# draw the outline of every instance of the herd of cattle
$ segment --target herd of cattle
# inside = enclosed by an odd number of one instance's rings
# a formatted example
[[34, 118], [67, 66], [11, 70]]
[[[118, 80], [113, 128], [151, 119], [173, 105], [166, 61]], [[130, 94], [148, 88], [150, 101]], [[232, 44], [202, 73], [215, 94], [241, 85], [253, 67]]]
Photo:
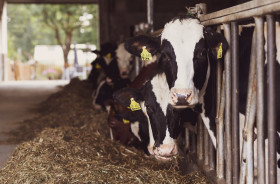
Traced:
[[[146, 154], [152, 155], [161, 160], [168, 160], [179, 152], [176, 140], [183, 130], [183, 122], [191, 122], [196, 123], [198, 115], [200, 115], [216, 148], [216, 125], [215, 121], [216, 113], [216, 68], [218, 62], [223, 62], [224, 56], [229, 46], [223, 34], [202, 25], [198, 19], [188, 15], [177, 17], [166, 23], [160, 37], [155, 37], [143, 35], [136, 36], [117, 46], [111, 43], [103, 44], [100, 51], [96, 51], [98, 57], [92, 64], [92, 71], [88, 79], [93, 83], [94, 90], [93, 97], [93, 104], [95, 108], [108, 110], [108, 122], [111, 132], [112, 139], [118, 140], [124, 144], [129, 144], [138, 140], [139, 144]], [[239, 32], [239, 77], [240, 115], [245, 113], [246, 100], [251, 49], [254, 26], [245, 26]], [[133, 57], [140, 57], [144, 47], [152, 56], [152, 60], [142, 61], [144, 64], [138, 76], [131, 81], [132, 61]], [[278, 178], [280, 175], [280, 95], [276, 95], [277, 117], [277, 144]], [[278, 58], [278, 53], [276, 68], [277, 82], [280, 77], [280, 66]], [[280, 88], [277, 84], [276, 94], [280, 94]], [[279, 24], [276, 29], [280, 29]]]

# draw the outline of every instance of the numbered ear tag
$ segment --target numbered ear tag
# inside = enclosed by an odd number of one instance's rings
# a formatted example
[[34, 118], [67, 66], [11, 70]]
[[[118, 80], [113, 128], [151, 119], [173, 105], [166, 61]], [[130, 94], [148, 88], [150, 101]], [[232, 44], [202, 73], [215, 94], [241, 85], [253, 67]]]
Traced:
[[111, 59], [111, 53], [109, 53], [105, 56], [109, 59]]
[[130, 123], [130, 121], [126, 119], [123, 118], [122, 120], [124, 124], [126, 124]]
[[135, 101], [134, 98], [129, 99], [131, 100], [130, 107], [129, 107], [131, 110], [132, 111], [140, 110], [141, 109], [140, 104]]
[[152, 60], [152, 57], [151, 52], [150, 54], [146, 48], [146, 46], [143, 46], [142, 49], [143, 49], [141, 53], [141, 59], [144, 61], [148, 61]]
[[221, 42], [219, 49], [218, 48], [217, 59], [223, 58], [222, 57], [222, 44]]
[[95, 66], [96, 69], [101, 69], [101, 66], [97, 63]]

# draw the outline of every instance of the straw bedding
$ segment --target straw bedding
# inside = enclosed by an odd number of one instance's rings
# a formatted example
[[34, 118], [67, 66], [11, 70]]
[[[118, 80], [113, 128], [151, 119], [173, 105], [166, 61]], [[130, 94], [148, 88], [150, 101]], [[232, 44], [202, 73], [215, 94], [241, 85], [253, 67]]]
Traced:
[[0, 183], [16, 184], [19, 183], [84, 183], [186, 183], [195, 184], [209, 183], [204, 175], [197, 171], [192, 172], [186, 175], [182, 169], [180, 162], [180, 158], [175, 158], [169, 162], [160, 162], [151, 157], [146, 156], [142, 151], [132, 147], [127, 147], [122, 145], [115, 141], [111, 141], [109, 137], [109, 131], [106, 120], [107, 118], [106, 113], [93, 110], [91, 106], [91, 87], [87, 82], [74, 79], [59, 92], [52, 95], [45, 101], [41, 103], [37, 110], [39, 115], [35, 118], [21, 122], [21, 126], [17, 129], [8, 133], [11, 138], [0, 144], [9, 144], [14, 143], [19, 144], [9, 159], [6, 165], [0, 171]]

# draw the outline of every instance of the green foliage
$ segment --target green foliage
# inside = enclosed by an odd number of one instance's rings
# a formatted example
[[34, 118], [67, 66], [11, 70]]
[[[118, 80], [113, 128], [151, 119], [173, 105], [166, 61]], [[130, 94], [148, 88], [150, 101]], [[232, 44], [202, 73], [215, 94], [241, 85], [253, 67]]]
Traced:
[[[55, 33], [51, 26], [56, 25], [58, 29], [61, 40], [65, 40], [65, 33], [68, 31], [72, 31], [72, 38], [73, 42], [82, 43], [98, 44], [98, 5], [51, 5], [47, 4], [41, 5], [36, 5], [32, 4], [28, 5], [22, 4], [18, 5], [8, 4], [8, 52], [8, 56], [13, 59], [17, 56], [17, 49], [21, 48], [23, 55], [21, 58], [25, 61], [27, 61], [29, 56], [33, 56], [35, 45], [56, 45], [57, 42]], [[81, 18], [88, 14], [93, 16], [88, 21], [89, 25], [85, 25], [85, 21]]]

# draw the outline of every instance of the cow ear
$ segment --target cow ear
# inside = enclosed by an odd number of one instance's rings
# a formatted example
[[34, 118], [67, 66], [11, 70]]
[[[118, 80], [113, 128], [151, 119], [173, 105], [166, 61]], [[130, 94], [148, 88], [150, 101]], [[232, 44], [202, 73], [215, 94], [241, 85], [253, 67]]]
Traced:
[[123, 88], [113, 93], [113, 99], [120, 103], [121, 104], [127, 107], [129, 107], [131, 103], [131, 99], [133, 98], [137, 103], [141, 103], [139, 102], [143, 101], [143, 96], [141, 91], [142, 91], [141, 89], [125, 88]]
[[218, 33], [209, 27], [204, 29], [204, 37], [206, 40], [207, 45], [211, 52], [214, 58], [218, 60], [223, 58], [228, 48], [228, 43], [225, 38], [223, 34], [219, 33]]
[[140, 35], [129, 39], [125, 42], [125, 47], [127, 50], [127, 51], [136, 56], [140, 57], [142, 51], [144, 46], [146, 47], [147, 51], [153, 55], [159, 50], [160, 46], [160, 37], [154, 38], [155, 37], [151, 37], [144, 35]]

